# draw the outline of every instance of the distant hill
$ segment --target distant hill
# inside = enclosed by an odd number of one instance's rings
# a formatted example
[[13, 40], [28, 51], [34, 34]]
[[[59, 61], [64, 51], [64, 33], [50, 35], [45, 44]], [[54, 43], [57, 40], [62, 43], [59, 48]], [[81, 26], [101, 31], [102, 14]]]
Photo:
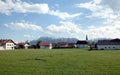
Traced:
[[29, 43], [32, 45], [38, 44], [37, 43], [38, 41], [49, 42], [53, 43], [62, 42], [75, 43], [79, 40], [75, 38], [60, 38], [48, 37], [41, 37], [35, 40], [30, 41]]

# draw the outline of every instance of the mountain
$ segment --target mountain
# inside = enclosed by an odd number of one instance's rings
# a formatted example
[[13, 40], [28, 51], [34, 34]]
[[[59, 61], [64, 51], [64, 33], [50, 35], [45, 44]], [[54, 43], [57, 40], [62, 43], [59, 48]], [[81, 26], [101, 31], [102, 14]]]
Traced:
[[75, 38], [60, 38], [48, 37], [40, 37], [39, 39], [33, 40], [29, 42], [32, 46], [33, 45], [37, 44], [38, 41], [47, 42], [55, 43], [60, 42], [66, 42], [71, 43], [75, 43], [79, 40]]

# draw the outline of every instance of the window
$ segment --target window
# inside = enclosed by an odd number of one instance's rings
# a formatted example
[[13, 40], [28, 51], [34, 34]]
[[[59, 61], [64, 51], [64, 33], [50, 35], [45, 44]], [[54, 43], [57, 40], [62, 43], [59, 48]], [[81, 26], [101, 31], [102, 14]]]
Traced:
[[9, 44], [6, 45], [9, 46]]

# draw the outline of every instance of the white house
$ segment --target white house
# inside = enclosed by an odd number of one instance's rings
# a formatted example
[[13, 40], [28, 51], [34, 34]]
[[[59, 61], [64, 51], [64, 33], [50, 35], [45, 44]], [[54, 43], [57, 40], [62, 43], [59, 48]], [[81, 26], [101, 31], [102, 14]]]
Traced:
[[99, 40], [97, 43], [97, 49], [100, 50], [120, 50], [120, 39], [113, 39], [111, 40]]
[[2, 39], [0, 41], [0, 50], [14, 50], [15, 44], [11, 39], [4, 39], [6, 40]]
[[88, 48], [88, 42], [83, 40], [78, 40], [76, 44], [76, 47], [81, 48]]
[[29, 43], [25, 42], [20, 42], [22, 43], [19, 43], [15, 46], [19, 49], [28, 49], [29, 45], [30, 47]]
[[43, 49], [52, 49], [53, 47], [52, 48], [52, 43], [48, 42], [41, 42], [40, 44], [40, 48]]

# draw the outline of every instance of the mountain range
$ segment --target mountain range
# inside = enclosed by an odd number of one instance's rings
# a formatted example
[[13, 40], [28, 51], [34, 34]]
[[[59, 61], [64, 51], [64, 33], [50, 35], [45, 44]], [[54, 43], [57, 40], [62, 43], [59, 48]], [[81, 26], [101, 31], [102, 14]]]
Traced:
[[62, 42], [75, 43], [79, 40], [75, 38], [66, 38], [60, 37], [62, 38], [49, 37], [41, 37], [35, 40], [31, 40], [29, 43], [32, 45], [38, 44], [37, 43], [38, 41], [45, 42], [49, 42], [53, 43]]

